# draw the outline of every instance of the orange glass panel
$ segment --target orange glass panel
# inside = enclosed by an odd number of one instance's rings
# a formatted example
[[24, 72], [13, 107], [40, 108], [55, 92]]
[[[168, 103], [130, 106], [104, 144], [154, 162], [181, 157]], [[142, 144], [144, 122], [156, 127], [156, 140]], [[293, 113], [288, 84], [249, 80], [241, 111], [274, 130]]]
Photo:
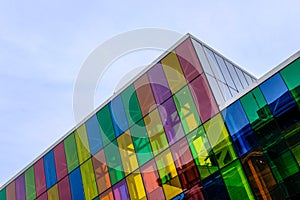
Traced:
[[100, 195], [100, 200], [114, 200], [113, 194], [111, 189], [110, 189], [104, 193]]
[[11, 182], [6, 188], [6, 199], [9, 200], [15, 200], [16, 198], [16, 192], [15, 181]]

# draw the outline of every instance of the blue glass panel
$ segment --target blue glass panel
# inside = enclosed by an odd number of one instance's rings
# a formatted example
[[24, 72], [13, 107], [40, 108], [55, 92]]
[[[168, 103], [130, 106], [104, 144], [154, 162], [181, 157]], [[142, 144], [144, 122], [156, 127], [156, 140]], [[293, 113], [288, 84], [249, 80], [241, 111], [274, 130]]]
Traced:
[[113, 99], [110, 104], [110, 108], [113, 121], [113, 125], [115, 130], [116, 137], [117, 137], [126, 130], [128, 129], [128, 123], [127, 121], [121, 96], [119, 95]]
[[256, 147], [258, 144], [254, 136], [254, 134], [244, 111], [240, 102], [241, 101], [237, 101], [231, 105], [226, 109], [222, 111], [222, 114], [230, 134], [232, 137], [234, 144], [239, 155], [240, 156]]
[[97, 117], [95, 114], [93, 117], [89, 119], [86, 123], [86, 129], [89, 143], [90, 151], [92, 155], [96, 154], [103, 146], [102, 143], [102, 139], [100, 133], [100, 126], [98, 122]]
[[73, 200], [81, 200], [85, 198], [84, 195], [83, 189], [82, 180], [80, 169], [81, 168], [76, 168], [71, 174], [70, 172], [69, 178], [71, 191], [72, 197]]
[[279, 73], [278, 73], [260, 85], [261, 90], [266, 100], [269, 105], [270, 109], [274, 116], [278, 116], [285, 112], [285, 111], [290, 109], [290, 107], [293, 107], [295, 103], [291, 95], [281, 77]]
[[229, 200], [229, 197], [225, 186], [222, 178], [219, 172], [217, 172], [202, 181], [202, 183], [204, 190], [206, 199], [218, 200], [219, 199], [225, 200]]
[[47, 189], [48, 189], [54, 185], [57, 181], [56, 176], [56, 171], [54, 157], [54, 153], [52, 149], [51, 151], [47, 153], [44, 157], [44, 166], [46, 179], [46, 183]]

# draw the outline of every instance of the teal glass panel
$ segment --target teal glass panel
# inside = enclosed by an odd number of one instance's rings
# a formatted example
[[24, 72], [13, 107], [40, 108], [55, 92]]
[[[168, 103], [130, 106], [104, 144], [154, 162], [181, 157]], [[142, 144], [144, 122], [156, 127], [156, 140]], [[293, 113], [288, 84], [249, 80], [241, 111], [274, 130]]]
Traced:
[[229, 165], [223, 169], [221, 171], [222, 176], [227, 189], [230, 197], [232, 199], [244, 199], [242, 200], [250, 199], [254, 199], [254, 197], [251, 190], [241, 165], [239, 161], [235, 161], [235, 162]]
[[130, 127], [143, 117], [141, 111], [134, 86], [132, 84], [121, 93], [123, 94], [121, 94], [124, 107], [129, 127]]
[[0, 192], [0, 200], [6, 200], [6, 188], [3, 188]]
[[150, 160], [153, 156], [151, 147], [147, 132], [145, 125], [143, 120], [140, 120], [137, 124], [130, 128], [130, 131], [135, 149], [139, 164], [139, 166], [143, 165], [145, 163]]
[[97, 115], [96, 113], [100, 126], [100, 131], [103, 144], [103, 146], [105, 146], [109, 143], [115, 139], [115, 134], [112, 121], [109, 105], [105, 105], [99, 112], [98, 110]]
[[64, 144], [66, 156], [68, 170], [68, 174], [69, 173], [75, 169], [79, 164], [77, 153], [77, 150], [75, 140], [74, 133], [73, 133], [67, 137], [64, 141]]
[[299, 58], [293, 62], [280, 72], [281, 75], [288, 88], [291, 92], [292, 95], [300, 107], [300, 80], [299, 76], [300, 72], [300, 60]]
[[124, 173], [122, 165], [122, 162], [120, 157], [119, 148], [116, 140], [113, 141], [113, 142], [108, 145], [104, 148], [106, 158], [106, 162], [107, 164], [111, 182], [112, 186], [113, 185], [118, 182], [123, 178], [124, 178]]
[[201, 125], [201, 121], [196, 107], [189, 89], [187, 85], [185, 87], [175, 94], [173, 97], [179, 116], [183, 125], [184, 130], [186, 134], [190, 132], [200, 125]]
[[35, 184], [34, 169], [32, 165], [31, 167], [26, 170], [25, 173], [25, 185], [26, 195], [26, 199], [32, 199], [36, 198], [36, 189]]

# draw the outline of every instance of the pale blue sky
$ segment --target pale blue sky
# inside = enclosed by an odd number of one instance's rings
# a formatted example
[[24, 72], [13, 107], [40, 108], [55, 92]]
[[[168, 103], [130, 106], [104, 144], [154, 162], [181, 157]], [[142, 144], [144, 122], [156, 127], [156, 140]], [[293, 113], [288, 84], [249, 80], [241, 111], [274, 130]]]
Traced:
[[[117, 34], [134, 29], [148, 27], [155, 27], [173, 30], [183, 34], [189, 32], [253, 74], [259, 77], [297, 51], [300, 45], [299, 10], [300, 2], [296, 0], [276, 1], [262, 1], [254, 0], [249, 3], [242, 3], [238, 1], [185, 1], [154, 1], [143, 3], [143, 1], [110, 1], [106, 3], [94, 0], [86, 1], [62, 1], [54, 0], [30, 1], [0, 0], [0, 90], [1, 94], [0, 103], [0, 186], [22, 169], [74, 126], [72, 107], [72, 96], [76, 77], [82, 64], [92, 50], [108, 39]], [[113, 88], [101, 83], [98, 90], [108, 90], [101, 95], [96, 95], [96, 102], [106, 99]], [[141, 63], [145, 64], [155, 58], [157, 53], [152, 53]], [[107, 74], [106, 80], [116, 78], [111, 75]], [[134, 65], [141, 64], [139, 59]]]

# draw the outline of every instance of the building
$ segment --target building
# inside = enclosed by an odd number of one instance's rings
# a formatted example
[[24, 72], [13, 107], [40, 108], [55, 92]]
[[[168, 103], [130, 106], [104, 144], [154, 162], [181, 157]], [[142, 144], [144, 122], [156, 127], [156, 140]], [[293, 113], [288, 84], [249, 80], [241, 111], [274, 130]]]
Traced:
[[0, 200], [9, 199], [64, 199], [207, 199], [299, 199], [300, 191], [300, 68], [300, 52], [295, 54], [258, 80], [254, 77], [200, 41], [188, 34], [128, 84], [118, 93], [97, 109], [31, 164], [0, 188]]

